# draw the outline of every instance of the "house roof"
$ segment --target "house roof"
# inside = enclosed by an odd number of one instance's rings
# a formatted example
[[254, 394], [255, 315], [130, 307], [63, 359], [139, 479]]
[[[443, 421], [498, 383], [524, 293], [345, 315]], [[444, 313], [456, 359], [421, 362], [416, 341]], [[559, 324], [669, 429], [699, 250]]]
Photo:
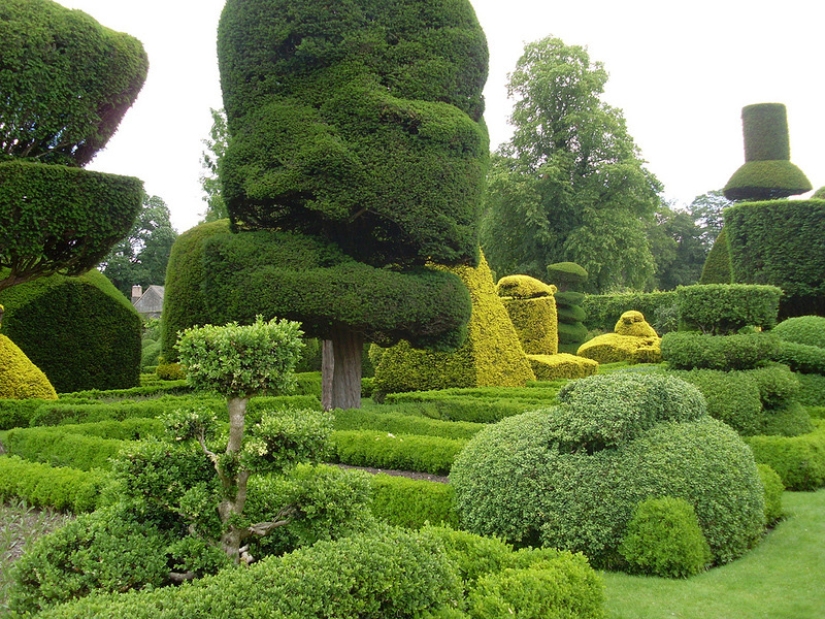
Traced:
[[164, 287], [153, 285], [148, 287], [144, 293], [137, 299], [133, 303], [135, 308], [139, 313], [144, 315], [153, 314], [159, 315], [162, 311], [164, 294]]

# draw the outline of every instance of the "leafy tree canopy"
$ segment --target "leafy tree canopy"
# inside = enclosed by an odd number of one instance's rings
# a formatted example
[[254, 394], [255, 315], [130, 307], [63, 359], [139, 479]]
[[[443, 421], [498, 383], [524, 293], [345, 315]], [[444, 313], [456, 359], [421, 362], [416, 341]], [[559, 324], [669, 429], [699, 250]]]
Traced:
[[601, 63], [591, 61], [585, 48], [565, 45], [559, 38], [549, 37], [527, 45], [509, 81], [508, 94], [516, 100], [511, 120], [515, 128], [512, 139], [498, 150], [489, 177], [489, 192], [481, 229], [482, 245], [497, 275], [522, 273], [546, 280], [546, 265], [564, 261], [577, 262], [590, 273], [587, 286], [592, 291], [601, 292], [620, 287], [642, 287], [654, 271], [654, 260], [645, 234], [659, 204], [660, 183], [644, 166], [638, 148], [628, 133], [622, 112], [600, 100], [608, 75]]
[[171, 224], [169, 208], [161, 197], [144, 195], [143, 206], [128, 236], [117, 243], [108, 254], [101, 265], [101, 270], [125, 296], [130, 297], [132, 285], [139, 285], [145, 288], [151, 285], [163, 285], [167, 266], [172, 247], [178, 235]]
[[203, 171], [200, 177], [201, 186], [204, 193], [203, 200], [207, 206], [203, 220], [199, 223], [207, 223], [227, 218], [228, 214], [223, 197], [222, 184], [219, 175], [219, 166], [225, 154], [228, 140], [228, 132], [226, 115], [223, 109], [218, 110], [210, 108], [210, 112], [213, 120], [209, 138], [202, 141], [207, 150], [202, 151], [201, 162]]

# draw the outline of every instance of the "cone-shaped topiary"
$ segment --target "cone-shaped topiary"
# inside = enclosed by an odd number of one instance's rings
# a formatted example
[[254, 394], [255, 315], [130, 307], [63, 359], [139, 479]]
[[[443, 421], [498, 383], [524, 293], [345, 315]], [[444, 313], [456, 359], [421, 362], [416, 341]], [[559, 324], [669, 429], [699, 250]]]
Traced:
[[745, 106], [742, 111], [742, 116], [746, 163], [737, 170], [727, 183], [723, 191], [726, 198], [730, 200], [767, 200], [783, 198], [812, 190], [811, 183], [800, 169], [790, 162], [790, 151], [786, 107], [779, 103], [763, 103]]
[[468, 326], [469, 334], [466, 343], [455, 353], [440, 353], [414, 349], [406, 342], [381, 351], [375, 374], [375, 386], [378, 391], [386, 393], [459, 387], [492, 386], [524, 386], [528, 380], [534, 380], [535, 376], [519, 341], [518, 335], [501, 300], [496, 293], [490, 269], [483, 256], [478, 268], [458, 267], [449, 269], [460, 277], [470, 292], [473, 308]]

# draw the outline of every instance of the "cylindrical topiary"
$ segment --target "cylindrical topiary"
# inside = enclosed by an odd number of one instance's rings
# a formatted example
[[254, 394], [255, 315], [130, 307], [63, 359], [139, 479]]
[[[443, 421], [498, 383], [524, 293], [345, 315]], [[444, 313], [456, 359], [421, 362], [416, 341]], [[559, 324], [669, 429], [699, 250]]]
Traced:
[[496, 286], [496, 290], [504, 305], [517, 332], [524, 352], [529, 355], [555, 355], [558, 351], [558, 316], [554, 295], [556, 291], [555, 286], [545, 284], [539, 280], [525, 275], [513, 275], [501, 279]]
[[783, 198], [812, 190], [811, 183], [800, 169], [790, 162], [790, 152], [786, 108], [782, 103], [763, 103], [745, 106], [742, 111], [742, 116], [746, 163], [735, 172], [726, 185], [723, 191], [726, 198], [730, 200], [767, 200]]

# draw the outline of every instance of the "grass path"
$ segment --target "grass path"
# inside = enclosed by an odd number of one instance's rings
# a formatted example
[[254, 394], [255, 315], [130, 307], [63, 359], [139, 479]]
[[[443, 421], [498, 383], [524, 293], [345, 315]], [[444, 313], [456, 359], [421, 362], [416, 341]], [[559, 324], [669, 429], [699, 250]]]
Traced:
[[822, 619], [825, 615], [825, 489], [814, 493], [785, 493], [782, 502], [787, 518], [767, 535], [760, 545], [741, 559], [688, 580], [676, 580], [630, 576], [619, 573], [604, 573], [609, 619]]

